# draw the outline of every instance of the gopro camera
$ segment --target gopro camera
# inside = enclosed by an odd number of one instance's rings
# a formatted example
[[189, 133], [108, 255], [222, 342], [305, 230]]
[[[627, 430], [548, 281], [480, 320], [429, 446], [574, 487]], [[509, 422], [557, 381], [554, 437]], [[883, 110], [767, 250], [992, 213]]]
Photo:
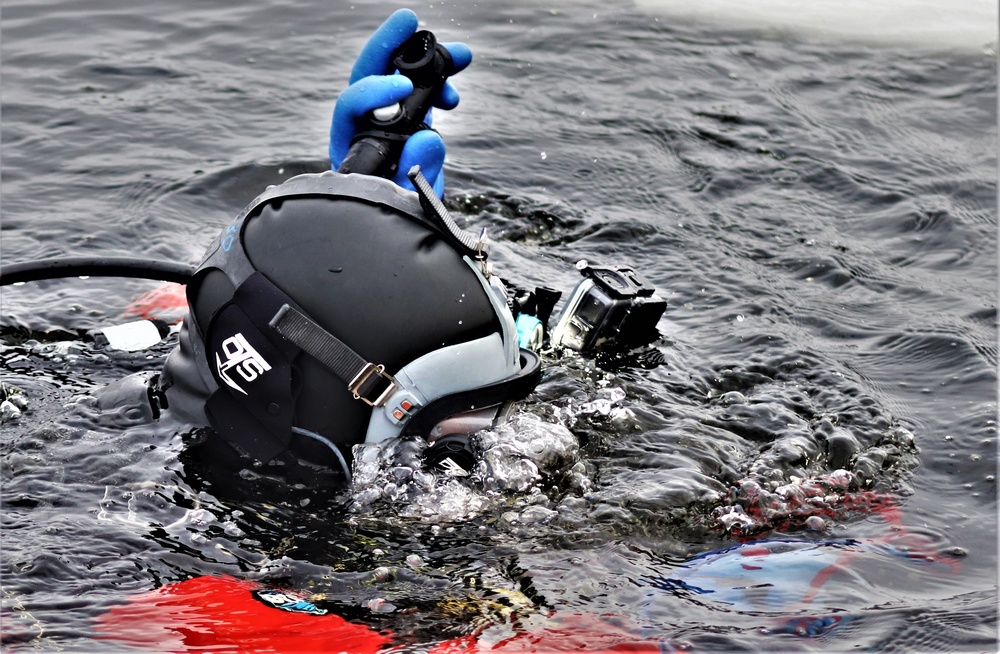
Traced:
[[584, 353], [593, 353], [597, 351], [626, 350], [647, 345], [658, 337], [657, 324], [666, 309], [666, 302], [655, 294], [655, 289], [645, 286], [633, 268], [621, 266], [593, 267], [581, 260], [577, 265], [584, 278], [571, 293], [550, 335], [550, 345], [565, 347]]

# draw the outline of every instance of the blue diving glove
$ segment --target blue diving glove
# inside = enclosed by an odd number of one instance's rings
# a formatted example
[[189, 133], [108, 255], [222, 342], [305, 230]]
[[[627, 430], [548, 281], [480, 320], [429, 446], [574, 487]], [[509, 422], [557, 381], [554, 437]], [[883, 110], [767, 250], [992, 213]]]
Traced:
[[[372, 110], [399, 102], [413, 92], [412, 82], [404, 76], [396, 74], [391, 62], [392, 53], [417, 31], [418, 21], [416, 14], [407, 9], [400, 9], [391, 15], [373, 34], [363, 48], [352, 70], [349, 87], [342, 92], [336, 102], [331, 125], [329, 153], [333, 170], [337, 170], [348, 152], [359, 122]], [[445, 145], [440, 135], [432, 130], [421, 130], [408, 138], [403, 148], [397, 173], [393, 180], [397, 185], [412, 190], [412, 185], [405, 175], [411, 167], [418, 164], [440, 198], [443, 194], [444, 178], [442, 171], [445, 155]], [[471, 50], [463, 43], [444, 43], [452, 57], [455, 73], [468, 66], [472, 58]], [[458, 105], [459, 95], [450, 82], [446, 82], [433, 105], [441, 109], [451, 109]], [[429, 125], [432, 119], [429, 113], [425, 122]]]

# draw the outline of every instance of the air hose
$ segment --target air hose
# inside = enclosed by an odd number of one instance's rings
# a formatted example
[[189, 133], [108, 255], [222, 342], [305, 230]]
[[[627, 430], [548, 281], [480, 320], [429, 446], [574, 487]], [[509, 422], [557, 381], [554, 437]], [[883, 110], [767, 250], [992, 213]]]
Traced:
[[60, 278], [90, 276], [139, 278], [186, 284], [191, 278], [197, 268], [187, 264], [127, 257], [65, 257], [8, 264], [0, 266], [0, 286], [26, 282]]

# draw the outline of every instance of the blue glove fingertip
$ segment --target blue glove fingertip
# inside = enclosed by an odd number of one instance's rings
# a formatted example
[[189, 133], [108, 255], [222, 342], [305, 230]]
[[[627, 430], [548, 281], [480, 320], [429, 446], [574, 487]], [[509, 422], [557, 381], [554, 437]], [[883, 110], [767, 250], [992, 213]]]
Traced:
[[[468, 46], [464, 43], [445, 43], [441, 45], [447, 48], [452, 58], [453, 68], [451, 75], [454, 75], [466, 68], [472, 62], [472, 53]], [[458, 106], [460, 98], [458, 92], [450, 82], [446, 82], [434, 101], [434, 105], [442, 109], [448, 110], [453, 109]]]
[[414, 190], [407, 176], [408, 171], [415, 165], [419, 165], [424, 176], [432, 185], [437, 195], [442, 198], [444, 189], [444, 176], [442, 172], [446, 150], [444, 142], [440, 135], [432, 130], [422, 130], [409, 137], [401, 154], [397, 173], [393, 181], [401, 187]]
[[471, 63], [473, 56], [471, 50], [468, 45], [462, 42], [450, 42], [441, 44], [449, 51], [452, 58], [454, 68], [452, 74], [459, 72], [467, 67]]
[[372, 75], [384, 75], [392, 72], [391, 62], [392, 54], [411, 36], [417, 31], [418, 19], [415, 13], [408, 9], [400, 9], [395, 12], [380, 25], [363, 47], [352, 69], [349, 83], [353, 83], [365, 77]]
[[458, 91], [447, 81], [442, 87], [434, 101], [434, 106], [446, 110], [450, 110], [456, 108], [461, 100]]

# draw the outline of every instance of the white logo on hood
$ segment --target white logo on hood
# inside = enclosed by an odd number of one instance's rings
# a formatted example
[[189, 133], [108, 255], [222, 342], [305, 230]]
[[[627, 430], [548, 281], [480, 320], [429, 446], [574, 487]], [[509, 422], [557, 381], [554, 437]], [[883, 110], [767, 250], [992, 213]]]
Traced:
[[217, 352], [216, 354], [217, 370], [220, 376], [227, 385], [246, 395], [246, 391], [237, 384], [230, 375], [233, 369], [245, 382], [251, 382], [267, 371], [271, 370], [271, 366], [249, 343], [240, 332], [222, 342], [221, 349], [226, 358], [224, 363]]

